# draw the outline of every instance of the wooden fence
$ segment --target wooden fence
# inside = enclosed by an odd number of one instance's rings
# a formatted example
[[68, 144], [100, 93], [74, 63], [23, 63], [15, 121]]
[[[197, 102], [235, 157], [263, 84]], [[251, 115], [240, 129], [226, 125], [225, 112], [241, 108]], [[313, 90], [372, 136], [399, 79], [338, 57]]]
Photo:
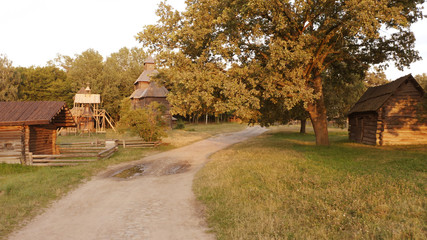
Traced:
[[143, 140], [132, 140], [120, 139], [122, 140], [118, 140], [118, 145], [120, 145], [124, 148], [150, 148], [155, 147], [161, 144], [161, 142], [160, 141], [154, 142], [146, 142]]
[[[151, 148], [162, 144], [160, 141], [156, 142], [146, 142], [142, 140], [137, 140], [121, 139], [123, 140], [101, 141], [97, 140], [93, 142], [65, 143], [57, 144], [58, 150], [61, 154], [51, 155], [33, 155], [31, 152], [26, 154], [26, 165], [45, 166], [65, 166], [82, 164], [96, 161], [109, 158], [118, 150], [118, 146], [120, 145], [124, 148]], [[21, 157], [20, 152], [16, 152], [16, 154], [0, 154], [0, 162], [21, 164], [25, 164], [21, 162]]]
[[57, 155], [34, 155], [30, 156], [29, 160], [29, 164], [37, 166], [63, 166], [76, 165], [84, 163], [87, 163], [108, 158], [112, 155], [118, 150], [118, 146], [117, 141], [103, 142], [97, 142], [96, 143], [92, 142], [72, 143], [63, 144], [59, 144], [59, 150], [61, 154]]

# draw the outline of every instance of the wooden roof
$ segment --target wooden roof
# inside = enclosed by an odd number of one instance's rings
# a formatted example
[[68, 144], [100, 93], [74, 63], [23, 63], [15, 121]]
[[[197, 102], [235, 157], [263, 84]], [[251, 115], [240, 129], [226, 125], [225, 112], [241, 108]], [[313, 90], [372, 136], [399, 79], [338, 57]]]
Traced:
[[72, 117], [70, 112], [67, 107], [65, 102], [59, 101], [29, 101], [25, 102], [0, 102], [0, 126], [27, 125], [40, 125], [49, 124], [53, 123], [59, 127], [65, 126], [75, 126], [75, 123]]
[[77, 103], [82, 103], [99, 104], [101, 101], [100, 94], [76, 94], [74, 98], [74, 102]]
[[84, 87], [80, 88], [80, 90], [76, 93], [79, 94], [85, 94], [86, 92], [85, 87]]
[[370, 87], [362, 96], [359, 100], [350, 110], [349, 115], [353, 113], [362, 112], [372, 112], [376, 111], [383, 106], [386, 101], [392, 96], [401, 85], [407, 81], [412, 81], [417, 89], [424, 95], [424, 91], [422, 88], [414, 78], [411, 74], [409, 74], [389, 83], [379, 86], [374, 87]]
[[162, 97], [166, 97], [168, 93], [168, 91], [165, 87], [161, 86], [162, 87], [158, 86], [155, 82], [150, 82], [150, 83], [146, 89], [138, 89], [134, 91], [130, 97], [131, 99], [134, 98], [140, 98], [155, 97], [159, 98]]
[[151, 76], [153, 76], [159, 73], [158, 72], [157, 70], [144, 70], [142, 73], [134, 83], [134, 85], [138, 83], [139, 82], [150, 82], [151, 80], [150, 81]]

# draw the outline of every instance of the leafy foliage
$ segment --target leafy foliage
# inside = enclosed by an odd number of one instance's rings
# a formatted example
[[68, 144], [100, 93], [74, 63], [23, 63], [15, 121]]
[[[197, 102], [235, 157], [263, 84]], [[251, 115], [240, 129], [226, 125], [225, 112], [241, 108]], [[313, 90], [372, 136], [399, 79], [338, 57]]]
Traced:
[[[312, 120], [316, 134], [316, 143], [324, 145], [328, 144], [326, 98], [329, 93], [323, 90], [328, 80], [327, 73], [333, 68], [333, 64], [346, 63], [347, 71], [357, 68], [357, 73], [367, 71], [370, 65], [377, 64], [381, 65], [393, 59], [400, 68], [420, 59], [414, 47], [415, 39], [410, 29], [410, 25], [422, 17], [421, 5], [425, 0], [405, 1], [379, 0], [341, 1], [328, 0], [324, 1], [279, 1], [206, 0], [202, 1], [187, 1], [187, 9], [182, 13], [175, 11], [163, 1], [160, 5], [157, 13], [160, 18], [157, 25], [148, 26], [138, 34], [138, 39], [152, 51], [158, 52], [163, 62], [164, 72], [176, 73], [186, 71], [173, 55], [187, 58], [200, 69], [192, 72], [201, 77], [189, 78], [193, 83], [202, 80], [204, 85], [210, 85], [213, 81], [219, 90], [202, 89], [203, 93], [214, 97], [217, 92], [221, 94], [214, 105], [215, 109], [220, 106], [249, 121], [256, 122], [264, 112], [263, 108], [278, 104], [287, 110], [291, 109], [302, 101]], [[208, 64], [214, 65], [220, 73], [224, 73], [226, 77], [219, 78], [205, 69]], [[380, 34], [380, 29], [395, 29], [390, 35]], [[346, 82], [350, 85], [359, 84]]]
[[104, 107], [113, 118], [117, 120], [119, 116], [120, 104], [122, 98], [130, 96], [133, 90], [133, 83], [143, 71], [143, 64], [147, 55], [141, 48], [135, 48], [129, 49], [125, 47], [110, 55], [106, 60], [104, 64], [102, 75], [100, 79], [103, 85], [100, 93], [102, 97]]
[[[21, 72], [25, 72], [27, 84], [21, 86], [23, 94], [21, 99], [29, 99], [31, 98], [39, 100], [48, 99], [59, 99], [66, 98], [69, 106], [72, 106], [72, 98], [77, 91], [89, 84], [93, 93], [100, 94], [103, 102], [103, 106], [107, 111], [115, 120], [119, 120], [120, 101], [125, 97], [130, 96], [133, 90], [133, 83], [143, 71], [143, 64], [147, 54], [140, 48], [135, 48], [129, 49], [125, 47], [116, 52], [105, 59], [95, 50], [89, 49], [73, 57], [61, 55], [48, 63], [48, 67], [39, 68], [21, 68]], [[36, 89], [45, 95], [39, 96], [33, 94]], [[64, 73], [65, 76], [56, 76], [58, 72]], [[47, 86], [51, 91], [45, 91]], [[55, 94], [60, 91], [63, 94]], [[42, 74], [44, 77], [37, 77]]]
[[[426, 73], [422, 73], [424, 74], [417, 75], [414, 77], [418, 82], [424, 90], [425, 93], [423, 97], [423, 100], [420, 105], [421, 110], [420, 113], [427, 112], [427, 78], [427, 74]], [[421, 119], [423, 119], [423, 115], [424, 114], [420, 114]], [[427, 121], [427, 119], [425, 119], [423, 120]]]
[[18, 98], [18, 86], [20, 81], [19, 76], [15, 71], [14, 66], [13, 68], [12, 63], [6, 56], [0, 55], [0, 101], [10, 101], [17, 100]]
[[137, 135], [146, 141], [150, 142], [159, 140], [166, 135], [166, 131], [167, 127], [166, 123], [162, 116], [165, 111], [165, 107], [157, 102], [153, 102], [144, 108], [132, 109], [130, 99], [127, 98], [122, 101], [119, 126], [120, 131], [129, 130]]
[[370, 72], [366, 73], [365, 82], [366, 87], [372, 87], [379, 86], [385, 84], [389, 82], [384, 72], [379, 69], [376, 69], [376, 72]]
[[25, 68], [21, 67], [17, 68], [17, 73], [18, 71], [21, 78], [21, 83], [19, 86], [19, 99], [26, 101], [49, 101], [60, 100], [68, 102], [68, 106], [72, 106], [72, 98], [74, 94], [71, 90], [70, 83], [67, 77], [66, 72], [54, 66], [47, 66], [45, 67], [31, 67]]
[[425, 91], [427, 91], [427, 74], [425, 73], [417, 75], [414, 77]]
[[76, 56], [76, 58], [71, 62], [70, 67], [67, 72], [67, 75], [71, 85], [73, 91], [76, 92], [81, 88], [89, 84], [92, 90], [92, 92], [97, 93], [101, 92], [104, 86], [101, 80], [102, 75], [104, 66], [103, 59], [99, 52], [92, 49], [89, 49]]

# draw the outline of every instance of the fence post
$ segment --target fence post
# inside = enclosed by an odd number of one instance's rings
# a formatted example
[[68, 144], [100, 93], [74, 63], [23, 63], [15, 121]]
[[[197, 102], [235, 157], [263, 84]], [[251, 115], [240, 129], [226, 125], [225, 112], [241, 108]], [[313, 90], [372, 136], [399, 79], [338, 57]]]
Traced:
[[28, 153], [29, 158], [27, 164], [28, 165], [33, 165], [33, 153], [31, 152]]
[[122, 140], [123, 144], [123, 148], [126, 148], [126, 140], [124, 139]]

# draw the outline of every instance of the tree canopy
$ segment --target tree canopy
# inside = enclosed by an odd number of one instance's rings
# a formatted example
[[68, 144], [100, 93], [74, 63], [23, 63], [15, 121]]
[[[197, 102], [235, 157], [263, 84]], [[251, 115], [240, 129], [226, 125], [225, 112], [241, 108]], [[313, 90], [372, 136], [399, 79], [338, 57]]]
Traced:
[[[216, 76], [209, 78], [209, 71], [202, 71], [207, 64], [215, 65], [219, 72], [226, 72], [217, 91], [221, 94], [214, 106], [225, 107], [245, 119], [256, 122], [262, 116], [263, 108], [277, 104], [289, 110], [301, 102], [310, 115], [316, 136], [316, 143], [320, 145], [329, 145], [327, 129], [327, 109], [325, 105], [326, 98], [333, 93], [325, 90], [344, 84], [353, 85], [352, 78], [344, 79], [331, 77], [331, 72], [341, 71], [347, 77], [351, 71], [358, 73], [367, 71], [371, 65], [379, 65], [385, 68], [388, 61], [395, 61], [397, 67], [401, 69], [420, 58], [414, 47], [415, 38], [410, 28], [412, 24], [423, 17], [421, 5], [425, 0], [275, 0], [271, 1], [257, 0], [188, 0], [186, 10], [181, 13], [174, 10], [163, 1], [156, 12], [160, 18], [157, 24], [145, 27], [138, 35], [138, 39], [152, 51], [156, 51], [162, 59], [165, 72], [170, 71], [168, 75], [185, 70], [175, 61], [184, 57], [201, 67], [200, 75], [207, 75], [203, 80], [207, 84], [212, 81], [216, 81]], [[389, 34], [382, 34], [382, 30], [388, 30]], [[172, 54], [181, 58], [170, 57]], [[340, 68], [335, 67], [344, 63]]]
[[106, 60], [103, 66], [103, 71], [99, 81], [102, 83], [102, 89], [99, 93], [101, 94], [103, 100], [103, 104], [108, 113], [116, 120], [118, 119], [119, 115], [120, 103], [123, 98], [130, 96], [134, 88], [133, 84], [135, 81], [144, 70], [144, 61], [147, 55], [141, 48], [135, 48], [129, 49], [125, 47], [110, 55]]
[[21, 79], [21, 83], [19, 86], [19, 99], [27, 101], [49, 101], [57, 100], [66, 101], [68, 105], [72, 104], [72, 99], [73, 93], [72, 93], [69, 80], [67, 78], [66, 72], [54, 66], [47, 66], [43, 67], [30, 67], [26, 68], [20, 67], [16, 68], [16, 70], [19, 74]]
[[54, 59], [48, 62], [47, 66], [39, 67], [13, 67], [12, 62], [0, 54], [0, 101], [24, 100], [29, 101], [36, 101], [57, 100], [66, 101], [70, 109], [73, 104], [73, 97], [80, 88], [85, 87], [89, 84], [93, 93], [100, 94], [103, 101], [103, 106], [116, 121], [119, 117], [120, 103], [123, 98], [130, 96], [133, 90], [133, 83], [143, 71], [143, 64], [147, 54], [140, 48], [135, 48], [129, 49], [125, 47], [105, 59], [96, 50], [90, 49], [74, 56], [59, 55]]
[[5, 56], [4, 55], [0, 55], [0, 101], [10, 101], [17, 100], [18, 98], [18, 85], [20, 82], [19, 76], [16, 73], [11, 61]]

